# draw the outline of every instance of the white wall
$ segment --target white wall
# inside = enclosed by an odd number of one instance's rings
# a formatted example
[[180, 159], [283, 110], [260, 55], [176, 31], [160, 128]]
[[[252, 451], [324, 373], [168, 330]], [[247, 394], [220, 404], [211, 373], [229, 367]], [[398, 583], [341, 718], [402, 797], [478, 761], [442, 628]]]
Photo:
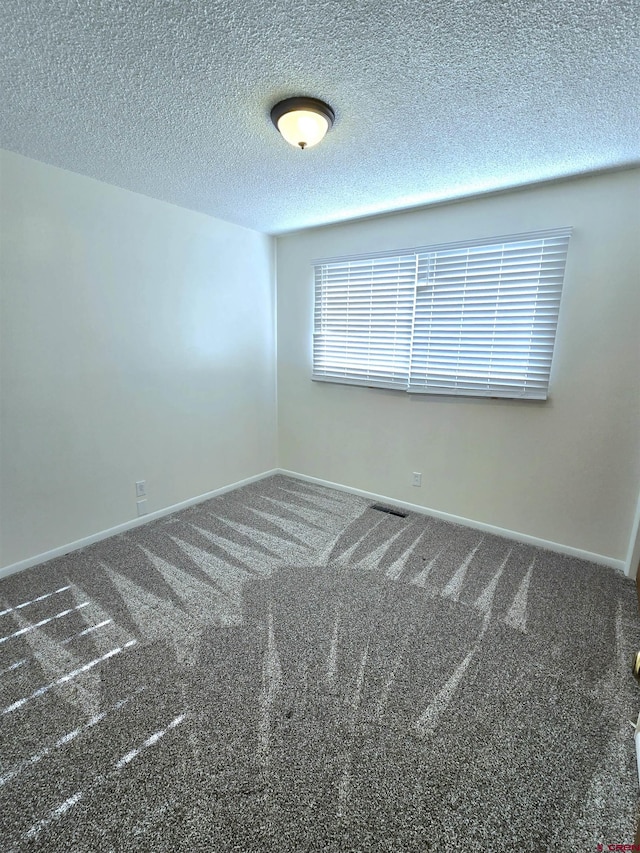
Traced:
[[147, 479], [151, 512], [276, 466], [273, 245], [267, 236], [5, 152], [1, 156], [1, 329], [1, 566], [6, 566], [136, 517], [134, 480]]
[[[613, 560], [625, 560], [640, 486], [640, 251], [640, 170], [631, 170], [290, 234], [277, 239], [279, 457], [280, 467], [594, 553]], [[548, 403], [409, 396], [403, 393], [312, 382], [310, 378], [313, 298], [312, 259], [573, 225]], [[423, 488], [410, 486], [411, 471], [423, 472]]]
[[[0, 154], [0, 568], [135, 518], [134, 480], [147, 479], [151, 512], [277, 466], [621, 560], [626, 558], [640, 483], [640, 290], [639, 213], [640, 171], [634, 170], [301, 232], [278, 238], [278, 380], [279, 460], [276, 456], [274, 306], [272, 240], [263, 235], [5, 152]], [[545, 404], [429, 397], [311, 382], [312, 258], [503, 234], [573, 224], [549, 402]], [[423, 471], [423, 488], [410, 487], [410, 472]]]

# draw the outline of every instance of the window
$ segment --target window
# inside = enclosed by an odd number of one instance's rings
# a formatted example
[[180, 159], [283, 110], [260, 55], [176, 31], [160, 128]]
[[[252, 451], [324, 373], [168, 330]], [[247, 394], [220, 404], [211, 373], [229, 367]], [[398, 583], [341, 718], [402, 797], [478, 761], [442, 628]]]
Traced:
[[315, 305], [313, 351], [313, 378], [317, 380], [397, 389], [409, 392], [537, 399], [546, 399], [567, 251], [571, 228], [464, 243], [450, 244], [387, 254], [321, 260], [315, 263]]

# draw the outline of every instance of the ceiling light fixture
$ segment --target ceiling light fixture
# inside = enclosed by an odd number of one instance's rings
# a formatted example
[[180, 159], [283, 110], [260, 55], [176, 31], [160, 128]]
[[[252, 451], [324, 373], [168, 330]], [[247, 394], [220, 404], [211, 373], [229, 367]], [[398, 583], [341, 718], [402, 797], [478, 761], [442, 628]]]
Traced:
[[295, 147], [303, 149], [314, 146], [322, 140], [334, 122], [335, 116], [333, 109], [327, 104], [317, 99], [309, 97], [292, 97], [278, 103], [271, 109], [271, 118], [274, 124], [286, 141]]

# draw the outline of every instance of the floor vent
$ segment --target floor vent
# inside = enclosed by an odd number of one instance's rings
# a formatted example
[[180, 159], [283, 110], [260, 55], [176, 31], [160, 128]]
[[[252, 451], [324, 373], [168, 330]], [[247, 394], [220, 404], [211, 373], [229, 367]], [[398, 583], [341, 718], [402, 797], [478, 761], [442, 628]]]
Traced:
[[369, 507], [374, 510], [395, 516], [403, 518], [407, 518], [407, 513], [400, 510], [396, 508], [391, 507], [380, 504], [374, 504]]

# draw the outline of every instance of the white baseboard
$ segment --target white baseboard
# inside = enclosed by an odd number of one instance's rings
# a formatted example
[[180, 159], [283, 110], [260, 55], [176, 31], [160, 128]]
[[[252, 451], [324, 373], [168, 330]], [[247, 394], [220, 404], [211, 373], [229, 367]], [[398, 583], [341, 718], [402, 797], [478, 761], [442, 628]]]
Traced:
[[280, 472], [278, 468], [267, 471], [172, 505], [99, 532], [13, 564], [0, 568], [0, 578], [8, 576], [72, 552], [115, 535], [140, 526], [154, 520], [257, 481], [273, 475]]
[[390, 504], [418, 513], [435, 517], [447, 521], [487, 532], [510, 539], [611, 567], [629, 575], [628, 561], [616, 559], [558, 543], [433, 509], [402, 501], [380, 494], [366, 491], [292, 471], [276, 468], [225, 486], [91, 535], [0, 569], [0, 578], [13, 574], [82, 548], [180, 510], [276, 474], [282, 474], [293, 478]]
[[559, 553], [576, 557], [602, 565], [609, 566], [626, 574], [626, 561], [609, 557], [514, 531], [433, 509], [398, 500], [394, 498], [328, 481], [284, 469], [278, 469], [278, 473], [301, 480], [400, 507], [413, 512], [436, 517], [443, 520], [491, 533], [506, 538], [527, 544], [533, 545]]

